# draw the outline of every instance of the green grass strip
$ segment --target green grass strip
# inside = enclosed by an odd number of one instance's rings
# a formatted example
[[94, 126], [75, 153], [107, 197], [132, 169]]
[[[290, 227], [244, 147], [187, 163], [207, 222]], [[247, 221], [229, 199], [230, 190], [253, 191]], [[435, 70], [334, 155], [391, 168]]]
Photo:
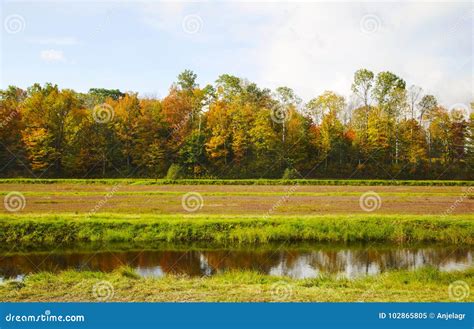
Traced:
[[346, 242], [371, 241], [401, 243], [420, 242], [435, 242], [474, 245], [474, 219], [472, 215], [441, 216], [433, 215], [338, 215], [316, 216], [271, 216], [267, 218], [256, 216], [227, 216], [213, 215], [209, 216], [171, 215], [128, 215], [111, 213], [89, 216], [72, 214], [50, 215], [33, 214], [17, 215], [0, 215], [0, 243], [21, 244], [91, 242], [97, 241], [112, 242], [142, 242], [151, 241], [184, 242], [202, 241], [217, 243], [232, 243], [243, 244], [264, 243], [276, 241], [313, 241]]
[[351, 180], [337, 179], [297, 179], [293, 180], [275, 179], [184, 179], [176, 180], [154, 179], [41, 179], [19, 178], [8, 178], [4, 179], [0, 179], [0, 184], [55, 184], [59, 183], [80, 184], [108, 184], [145, 185], [297, 185], [339, 185], [362, 186], [474, 186], [474, 181], [470, 180], [460, 181], [462, 180], [361, 180], [355, 179]]

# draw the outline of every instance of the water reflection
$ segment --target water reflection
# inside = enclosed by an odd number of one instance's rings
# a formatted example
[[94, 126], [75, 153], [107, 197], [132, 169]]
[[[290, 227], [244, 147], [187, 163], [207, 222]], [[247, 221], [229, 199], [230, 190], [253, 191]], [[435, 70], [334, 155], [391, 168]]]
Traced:
[[264, 250], [172, 250], [163, 249], [138, 251], [104, 251], [90, 252], [72, 251], [61, 253], [34, 253], [0, 254], [0, 278], [12, 278], [39, 271], [55, 272], [67, 269], [103, 271], [108, 272], [125, 265], [135, 268], [138, 273], [146, 277], [159, 277], [170, 273], [197, 276], [209, 275], [228, 270], [252, 270], [277, 276], [289, 276], [295, 278], [309, 278], [324, 274], [328, 274], [352, 278], [367, 275], [372, 275], [395, 269], [405, 269], [412, 270], [430, 265], [444, 271], [461, 270], [474, 265], [472, 256], [473, 250], [468, 248], [445, 247], [413, 248], [388, 247], [352, 248], [345, 246], [339, 248], [315, 246], [301, 250], [295, 247], [286, 249]]

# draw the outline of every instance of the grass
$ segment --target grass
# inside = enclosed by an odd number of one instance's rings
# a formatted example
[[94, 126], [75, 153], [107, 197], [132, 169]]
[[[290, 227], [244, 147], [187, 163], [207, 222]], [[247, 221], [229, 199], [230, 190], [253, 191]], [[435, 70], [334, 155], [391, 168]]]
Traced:
[[[13, 191], [21, 193], [25, 199], [25, 206], [20, 213], [85, 213], [98, 208], [102, 212], [109, 212], [135, 214], [187, 214], [181, 203], [187, 192], [199, 193], [203, 200], [203, 207], [199, 210], [199, 214], [212, 215], [244, 215], [262, 216], [270, 210], [275, 214], [294, 215], [351, 214], [357, 213], [367, 214], [360, 205], [361, 200], [368, 192], [378, 198], [380, 207], [376, 210], [376, 214], [425, 214], [440, 215], [449, 210], [453, 214], [472, 214], [474, 208], [473, 187], [457, 186], [320, 186], [304, 185], [300, 186], [258, 185], [119, 185], [82, 184], [74, 183], [39, 184], [0, 184], [0, 198], [4, 198]], [[0, 207], [0, 212], [8, 213], [6, 207]]]
[[[227, 249], [266, 248], [272, 251], [276, 243], [306, 242], [310, 244], [320, 242], [329, 248], [341, 243], [444, 244], [474, 246], [474, 224], [472, 191], [473, 181], [394, 181], [372, 180], [196, 180], [106, 179], [0, 179], [0, 199], [14, 190], [24, 195], [24, 207], [19, 213], [10, 213], [0, 206], [0, 255], [8, 255], [12, 246], [18, 251], [45, 246], [46, 250], [114, 243], [126, 246], [152, 247], [158, 244], [184, 245], [195, 245], [198, 250], [223, 245]], [[162, 278], [142, 278], [126, 267], [110, 273], [66, 271], [57, 274], [43, 273], [28, 275], [24, 281], [0, 283], [0, 301], [93, 301], [92, 286], [103, 279], [112, 283], [115, 292], [113, 301], [418, 301], [449, 301], [448, 287], [452, 282], [461, 280], [473, 286], [474, 268], [464, 272], [443, 273], [433, 269], [425, 269], [413, 272], [399, 271], [353, 280], [324, 277], [313, 279], [296, 280], [247, 272], [234, 271], [203, 278], [168, 275]], [[182, 196], [188, 192], [197, 192], [203, 197], [203, 206], [198, 213], [187, 213], [182, 205]], [[370, 214], [360, 207], [360, 196], [369, 191], [377, 193], [380, 198], [379, 208]], [[297, 190], [285, 185], [296, 185]]]
[[[227, 302], [285, 302], [293, 301], [310, 302], [319, 301], [342, 302], [355, 302], [359, 301], [370, 302], [444, 302], [455, 301], [449, 296], [450, 285], [454, 286], [461, 281], [465, 287], [472, 287], [474, 283], [474, 269], [461, 272], [443, 272], [430, 268], [426, 268], [415, 271], [397, 271], [351, 280], [332, 277], [322, 277], [310, 279], [299, 279], [281, 278], [250, 272], [227, 272], [208, 277], [166, 276], [161, 278], [141, 278], [129, 268], [122, 268], [110, 273], [66, 271], [56, 274], [44, 272], [27, 276], [23, 282], [10, 281], [0, 284], [0, 300], [13, 302], [26, 301], [54, 302], [67, 301], [98, 301], [93, 292], [95, 287], [104, 287], [102, 297], [107, 297], [107, 301], [155, 301], [178, 302], [188, 301]], [[464, 297], [459, 301], [470, 302], [474, 301], [474, 294], [463, 293], [455, 296]]]
[[5, 178], [0, 180], [0, 184], [58, 184], [62, 183], [79, 184], [105, 184], [112, 185], [116, 184], [131, 185], [334, 185], [367, 186], [474, 186], [474, 181], [468, 180], [382, 180], [360, 179], [295, 179], [291, 180], [281, 179], [182, 179], [178, 180], [156, 179], [42, 179], [20, 178]]
[[100, 213], [95, 215], [79, 214], [68, 214], [54, 215], [48, 214], [0, 215], [0, 242], [10, 244], [43, 244], [87, 242], [155, 242], [159, 241], [174, 242], [191, 242], [195, 241], [226, 244], [241, 244], [264, 243], [279, 241], [309, 241], [354, 242], [370, 241], [403, 243], [422, 242], [436, 242], [454, 244], [474, 244], [474, 221], [471, 215], [444, 216], [394, 215], [336, 215], [314, 216], [248, 216], [198, 215], [133, 215]]

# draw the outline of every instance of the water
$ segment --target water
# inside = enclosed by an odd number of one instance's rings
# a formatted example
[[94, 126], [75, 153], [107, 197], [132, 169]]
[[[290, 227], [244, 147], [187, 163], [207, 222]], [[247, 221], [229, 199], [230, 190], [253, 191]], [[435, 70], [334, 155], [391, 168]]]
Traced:
[[462, 270], [474, 266], [473, 256], [474, 248], [470, 247], [442, 246], [404, 246], [382, 245], [357, 246], [322, 244], [273, 245], [260, 247], [233, 249], [192, 246], [180, 246], [160, 245], [151, 247], [129, 247], [108, 245], [97, 247], [91, 245], [71, 247], [60, 250], [25, 252], [0, 251], [0, 280], [11, 279], [20, 279], [28, 274], [42, 271], [57, 272], [67, 269], [101, 271], [108, 272], [125, 265], [132, 267], [143, 277], [159, 277], [169, 274], [180, 274], [192, 276], [208, 276], [228, 270], [252, 270], [276, 276], [287, 276], [295, 278], [310, 278], [322, 275], [335, 275], [341, 277], [354, 278], [398, 269], [413, 270], [429, 265], [444, 271]]

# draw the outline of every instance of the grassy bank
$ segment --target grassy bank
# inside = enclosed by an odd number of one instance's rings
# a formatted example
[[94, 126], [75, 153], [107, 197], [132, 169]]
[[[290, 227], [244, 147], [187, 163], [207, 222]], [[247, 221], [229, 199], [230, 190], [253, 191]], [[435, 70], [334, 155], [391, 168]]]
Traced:
[[[388, 272], [380, 275], [352, 280], [329, 277], [297, 280], [258, 274], [254, 272], [229, 272], [209, 277], [166, 276], [162, 278], [142, 278], [129, 269], [123, 268], [111, 273], [66, 271], [58, 274], [42, 273], [27, 276], [23, 282], [6, 282], [0, 285], [0, 300], [5, 301], [69, 301], [98, 301], [97, 296], [98, 287], [102, 287], [100, 297], [108, 301], [247, 301], [255, 302], [310, 301], [352, 302], [362, 301], [429, 302], [455, 301], [449, 293], [451, 287], [458, 285], [463, 289], [474, 286], [474, 270], [448, 273], [429, 268], [413, 272], [403, 271]], [[474, 301], [473, 294], [461, 293], [454, 296], [462, 297], [459, 301]]]
[[0, 184], [58, 184], [62, 183], [77, 184], [99, 184], [112, 185], [116, 184], [131, 185], [323, 185], [336, 186], [340, 185], [345, 186], [474, 186], [474, 181], [468, 180], [381, 180], [359, 179], [294, 179], [290, 180], [284, 179], [181, 179], [177, 180], [155, 179], [42, 179], [20, 178], [5, 178], [0, 180]]
[[97, 241], [112, 242], [142, 242], [151, 241], [184, 242], [203, 241], [217, 243], [263, 243], [275, 241], [320, 241], [343, 242], [374, 241], [402, 243], [407, 242], [435, 242], [455, 244], [474, 244], [474, 221], [471, 215], [446, 216], [392, 215], [337, 215], [315, 216], [234, 216], [216, 215], [212, 216], [196, 215], [128, 215], [111, 213], [94, 215], [80, 214], [43, 215], [39, 214], [10, 215], [0, 214], [0, 242], [12, 244], [68, 243]]

